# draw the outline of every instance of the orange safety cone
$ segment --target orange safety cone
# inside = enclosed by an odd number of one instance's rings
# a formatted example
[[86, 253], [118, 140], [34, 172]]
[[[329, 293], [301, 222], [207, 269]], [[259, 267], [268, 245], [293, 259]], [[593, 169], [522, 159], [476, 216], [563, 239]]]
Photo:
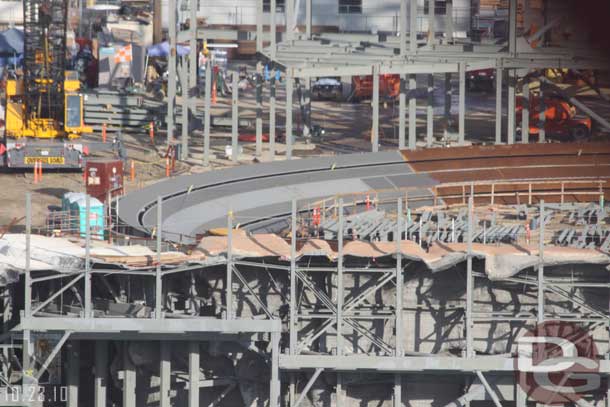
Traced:
[[166, 172], [166, 177], [169, 177], [170, 175], [170, 160], [168, 155], [166, 158], [166, 168], [165, 166]]
[[212, 104], [216, 104], [217, 102], [217, 88], [216, 81], [213, 81], [212, 86], [212, 93], [211, 98]]
[[42, 161], [40, 161], [39, 164], [38, 168], [39, 172], [38, 179], [39, 182], [42, 182], [42, 177], [43, 173], [42, 166]]
[[152, 144], [154, 145], [154, 122], [151, 121], [149, 127], [149, 135], [151, 143]]
[[36, 184], [38, 183], [38, 162], [37, 160], [34, 164], [34, 178], [33, 183]]
[[130, 180], [133, 182], [135, 179], [135, 164], [134, 160], [131, 160], [130, 169]]
[[103, 123], [102, 126], [102, 139], [103, 143], [106, 143], [107, 137], [107, 127], [106, 123]]

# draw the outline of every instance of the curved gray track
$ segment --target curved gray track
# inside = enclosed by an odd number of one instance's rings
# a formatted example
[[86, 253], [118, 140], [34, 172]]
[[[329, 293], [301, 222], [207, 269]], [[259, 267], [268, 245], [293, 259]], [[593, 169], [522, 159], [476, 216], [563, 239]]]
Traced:
[[235, 216], [235, 222], [244, 225], [260, 224], [262, 220], [284, 216], [290, 213], [290, 201], [295, 198], [302, 202], [312, 201], [340, 194], [358, 193], [373, 190], [385, 190], [384, 197], [403, 194], [398, 189], [407, 187], [416, 188], [409, 196], [430, 196], [429, 188], [438, 183], [425, 174], [415, 174], [399, 152], [388, 152], [344, 155], [335, 157], [325, 157], [241, 166], [234, 168], [172, 178], [127, 195], [120, 200], [120, 218], [134, 228], [148, 233], [155, 227], [157, 212], [156, 197], [161, 196], [163, 200], [162, 213], [164, 237], [168, 240], [190, 242], [193, 236], [211, 228], [227, 226], [227, 211], [232, 210]]

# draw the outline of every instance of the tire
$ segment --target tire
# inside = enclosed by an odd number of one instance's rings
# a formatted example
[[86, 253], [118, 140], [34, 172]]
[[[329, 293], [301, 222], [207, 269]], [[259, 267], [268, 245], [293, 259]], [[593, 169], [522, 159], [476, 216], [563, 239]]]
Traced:
[[588, 128], [584, 125], [578, 125], [576, 126], [570, 130], [570, 134], [572, 141], [578, 142], [582, 142], [587, 140], [590, 136], [590, 132]]

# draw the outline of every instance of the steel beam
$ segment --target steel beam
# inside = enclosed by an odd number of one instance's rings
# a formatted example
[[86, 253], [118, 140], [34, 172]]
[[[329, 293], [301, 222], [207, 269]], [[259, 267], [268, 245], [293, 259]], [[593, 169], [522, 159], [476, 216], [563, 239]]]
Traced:
[[396, 243], [396, 269], [395, 273], [396, 285], [396, 295], [395, 299], [396, 303], [395, 316], [395, 356], [400, 357], [404, 355], [404, 327], [402, 311], [403, 313], [403, 294], [404, 278], [402, 264], [402, 250], [401, 246], [402, 236], [402, 229], [404, 224], [402, 215], [403, 211], [402, 198], [398, 198], [397, 203], [397, 219], [394, 239]]
[[[428, 147], [432, 147], [433, 142], [434, 130], [434, 75], [430, 74], [428, 77], [428, 85], [427, 92], [428, 90], [427, 118], [427, 122], [426, 145]], [[435, 1], [431, 0], [431, 4]]]
[[170, 343], [167, 341], [160, 341], [160, 401], [159, 403], [160, 407], [170, 407], [171, 403], [170, 399], [171, 385], [171, 352]]
[[293, 40], [294, 36], [294, 17], [295, 13], [294, 6], [294, 0], [285, 0], [285, 24], [286, 40], [289, 41]]
[[176, 70], [177, 42], [177, 9], [176, 0], [168, 0], [168, 32], [170, 52], [168, 58], [168, 84], [167, 89], [168, 93], [167, 98], [168, 99], [167, 108], [166, 128], [167, 134], [167, 145], [169, 146], [174, 135], [175, 124], [174, 123], [174, 110], [177, 84], [176, 82], [177, 74]]
[[436, 20], [435, 7], [435, 0], [428, 0], [428, 8], [429, 12], [428, 21], [428, 45], [432, 47], [435, 43], [435, 34], [436, 30], [435, 25]]
[[239, 155], [238, 131], [239, 109], [238, 101], [239, 93], [239, 76], [237, 72], [234, 72], [232, 79], [232, 109], [231, 116], [232, 122], [231, 145], [232, 146], [231, 161], [237, 164]]
[[418, 30], [417, 23], [417, 15], [418, 9], [417, 0], [410, 0], [410, 10], [409, 15], [410, 21], [409, 23], [410, 35], [409, 39], [410, 51], [411, 54], [415, 54], [417, 51], [417, 34]]
[[472, 250], [474, 227], [473, 221], [474, 213], [474, 200], [473, 196], [470, 196], [468, 202], [467, 233], [467, 268], [466, 291], [466, 357], [470, 358], [474, 357], [473, 337], [473, 330], [474, 326], [472, 312], [473, 314], [473, 303], [474, 279], [472, 267], [472, 259], [473, 255]]
[[409, 77], [409, 118], [408, 147], [411, 151], [416, 149], [417, 135], [417, 118], [416, 105], [417, 101], [415, 93], [417, 86], [416, 75], [412, 73]]
[[263, 19], [264, 15], [263, 8], [263, 0], [257, 0], [256, 3], [256, 51], [260, 54], [263, 50]]
[[372, 109], [372, 125], [371, 134], [372, 152], [379, 152], [379, 110], [380, 106], [379, 97], [380, 90], [379, 75], [378, 67], [374, 65], [372, 70], [373, 82]]
[[162, 199], [159, 195], [157, 198], [157, 224], [155, 232], [156, 232], [156, 260], [157, 264], [155, 270], [155, 318], [159, 321], [163, 316], [163, 305], [162, 301], [163, 297], [162, 280], [161, 257], [162, 233], [163, 217], [162, 213], [163, 209]]
[[336, 354], [340, 357], [343, 353], [343, 309], [344, 305], [343, 272], [343, 249], [344, 219], [344, 211], [343, 200], [341, 197], [338, 201], [338, 229], [337, 238], [338, 242], [337, 265], [337, 289], [336, 332]]
[[107, 400], [108, 372], [108, 341], [99, 340], [95, 342], [95, 351], [94, 382], [94, 389], [95, 407], [106, 407]]
[[181, 150], [180, 159], [184, 161], [188, 158], [189, 146], [189, 119], [190, 99], [189, 92], [190, 86], [189, 81], [188, 62], [186, 57], [182, 57], [180, 65], [180, 74], [179, 78], [181, 84], [182, 94], [181, 129]]
[[269, 116], [269, 148], [271, 160], [273, 161], [275, 156], [275, 146], [276, 124], [276, 91], [275, 74], [275, 70], [270, 70], [270, 93]]
[[[398, 134], [399, 142], [399, 149], [406, 149], [406, 75], [400, 75], [400, 82], [399, 105], [399, 136]], [[407, 0], [401, 0], [404, 2]]]
[[509, 18], [508, 22], [509, 28], [509, 52], [511, 56], [515, 56], [517, 51], [517, 0], [509, 0]]
[[298, 336], [297, 327], [297, 315], [296, 294], [297, 285], [296, 268], [297, 222], [297, 201], [293, 199], [291, 205], [291, 247], [290, 270], [290, 308], [289, 331], [289, 352], [292, 356], [297, 354], [297, 340]]
[[281, 387], [279, 371], [279, 357], [280, 349], [279, 345], [280, 341], [280, 332], [272, 332], [271, 335], [272, 350], [271, 353], [271, 369], [270, 392], [270, 400], [269, 407], [280, 407], [280, 397]]
[[232, 281], [233, 273], [233, 266], [232, 251], [233, 241], [232, 243], [233, 235], [233, 213], [230, 209], [227, 216], [227, 247], [226, 274], [226, 286], [225, 290], [226, 300], [226, 314], [225, 316], [226, 320], [231, 320], [234, 318], [233, 311], [233, 285]]
[[[262, 155], [262, 151], [263, 147], [262, 145], [263, 139], [262, 135], [263, 125], [263, 108], [262, 104], [263, 92], [263, 84], [262, 75], [260, 72], [261, 69], [257, 69], [256, 80], [256, 145], [256, 156], [259, 157]], [[258, 1], [257, 4], [262, 2]], [[259, 65], [260, 68], [260, 62]]]
[[204, 138], [203, 155], [204, 153], [203, 164], [205, 166], [209, 166], [210, 160], [210, 143], [211, 121], [211, 102], [212, 80], [212, 67], [210, 58], [206, 59], [205, 80], [205, 95], [204, 118]]
[[451, 77], [451, 73], [445, 73], [445, 93], [444, 108], [444, 112], [445, 120], [447, 124], [449, 123], [451, 114], [452, 98], [452, 90]]
[[188, 399], [188, 407], [199, 407], [200, 405], [199, 401], [200, 397], [200, 381], [202, 377], [200, 373], [200, 349], [199, 342], [191, 341], [189, 344], [189, 349], [188, 366], [189, 376]]
[[85, 236], [85, 266], [84, 297], [84, 315], [87, 319], [92, 316], [92, 293], [90, 267], [91, 262], [90, 259], [91, 233], [91, 227], [90, 220], [91, 214], [90, 195], [86, 193], [85, 200], [86, 212], [85, 229], [86, 227]]
[[68, 394], [67, 407], [78, 407], [79, 404], [78, 400], [79, 396], [80, 378], [80, 343], [77, 341], [71, 341], [67, 348], [68, 353], [67, 368], [67, 387]]
[[508, 123], [507, 136], [507, 144], [514, 144], [515, 140], [516, 108], [516, 73], [514, 69], [510, 69], [508, 72], [508, 114], [507, 119]]
[[522, 88], [523, 102], [522, 116], [521, 131], [522, 142], [526, 144], [529, 143], [529, 120], [530, 110], [529, 112], [530, 97], [529, 82], [528, 78], [524, 78], [524, 83]]
[[453, 13], [453, 0], [447, 0], [446, 3], [446, 24], [445, 22], [446, 27], [445, 38], [448, 43], [453, 43], [454, 32]]
[[270, 6], [270, 45], [269, 47], [272, 61], [276, 59], [277, 47], [277, 29], [276, 6], [277, 8], [276, 0], [269, 0]]
[[466, 64], [463, 62], [459, 64], [459, 97], [458, 106], [459, 112], [458, 123], [458, 145], [463, 146], [465, 143], [465, 121], [466, 99]]
[[476, 371], [476, 374], [479, 379], [485, 388], [486, 391], [492, 399], [496, 407], [502, 407], [502, 405], [498, 396], [495, 391], [494, 391], [485, 377], [480, 371]]
[[396, 407], [401, 407], [403, 406], [402, 399], [402, 375], [398, 374], [394, 374], [393, 399], [393, 406]]
[[187, 93], [190, 101], [189, 105], [193, 116], [195, 116], [195, 103], [193, 99], [194, 95], [190, 95], [197, 87], [198, 68], [197, 41], [197, 34], [198, 26], [197, 22], [198, 0], [189, 0], [189, 18], [190, 22], [189, 29], [189, 40], [188, 73], [188, 81], [189, 85]]
[[502, 143], [502, 100], [503, 84], [503, 80], [504, 70], [501, 68], [496, 68], [496, 108], [495, 131], [495, 144], [497, 145]]
[[296, 401], [294, 407], [298, 407], [300, 405], [307, 395], [307, 394], [313, 385], [320, 375], [322, 373], [323, 369], [319, 368], [314, 371], [314, 372], [306, 384], [299, 397]]
[[544, 255], [545, 223], [544, 219], [545, 209], [544, 200], [541, 200], [539, 206], [539, 255], [539, 259], [537, 273], [538, 273], [537, 290], [537, 322], [540, 323], [544, 322], [545, 318], [545, 293], [544, 270]]
[[312, 0], [305, 0], [305, 17], [306, 33], [306, 37], [307, 39], [311, 39], [312, 33], [312, 17], [313, 13], [312, 6]]
[[410, 0], [400, 0], [399, 22], [400, 40], [400, 56], [404, 58], [407, 54], [407, 17], [407, 2]]
[[123, 384], [122, 407], [136, 407], [136, 372], [135, 367], [129, 355], [128, 346], [129, 348], [129, 342], [124, 341], [123, 344]]
[[285, 131], [286, 159], [288, 160], [292, 159], [293, 149], [293, 102], [294, 84], [294, 80], [290, 72], [286, 71], [286, 116]]

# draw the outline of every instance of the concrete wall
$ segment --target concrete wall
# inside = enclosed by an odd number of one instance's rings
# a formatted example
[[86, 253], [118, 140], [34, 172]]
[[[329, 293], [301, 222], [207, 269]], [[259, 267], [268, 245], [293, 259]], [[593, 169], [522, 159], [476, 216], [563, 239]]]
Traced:
[[[398, 20], [400, 4], [400, 0], [362, 0], [363, 9], [362, 14], [339, 14], [338, 0], [313, 0], [313, 25], [325, 25], [338, 26], [341, 31], [387, 31], [394, 32], [398, 30]], [[227, 0], [210, 5], [206, 0], [200, 0], [199, 16], [207, 17], [208, 24], [252, 25], [256, 24], [256, 0]], [[455, 31], [467, 31], [470, 25], [470, 0], [453, 0], [454, 10]], [[423, 15], [424, 11], [424, 0], [417, 0], [419, 9], [418, 28], [422, 32], [428, 29], [427, 16]], [[305, 0], [294, 0], [298, 13], [298, 24], [304, 24], [305, 12]], [[445, 26], [445, 16], [436, 16], [436, 26], [438, 31], [443, 31]], [[278, 25], [285, 25], [285, 13], [277, 13]], [[164, 14], [163, 26], [167, 27], [167, 14]], [[167, 11], [167, 0], [163, 0], [163, 8]], [[269, 22], [269, 13], [265, 13], [265, 23]]]

